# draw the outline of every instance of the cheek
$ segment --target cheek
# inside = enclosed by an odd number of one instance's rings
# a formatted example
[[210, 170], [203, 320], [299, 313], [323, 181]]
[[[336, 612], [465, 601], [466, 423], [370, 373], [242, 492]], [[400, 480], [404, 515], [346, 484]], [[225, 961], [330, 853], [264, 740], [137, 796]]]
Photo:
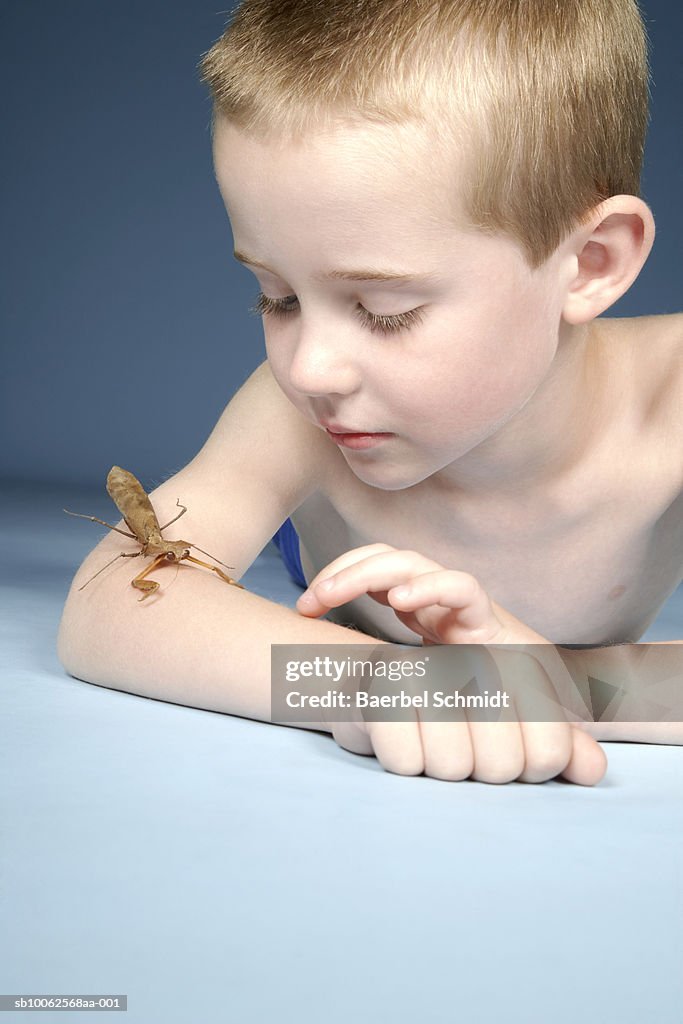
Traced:
[[526, 403], [546, 374], [553, 358], [552, 329], [535, 315], [534, 320], [522, 309], [514, 312], [464, 318], [456, 332], [452, 330], [432, 346], [433, 359], [419, 367], [409, 391], [405, 391], [405, 412], [416, 419], [421, 417], [425, 428], [436, 437], [442, 437], [450, 431], [475, 432], [508, 418]]
[[281, 389], [292, 402], [297, 406], [297, 394], [291, 387], [289, 383], [289, 368], [291, 364], [292, 354], [282, 335], [276, 341], [270, 340], [268, 328], [265, 332], [265, 347], [269, 365], [274, 377]]

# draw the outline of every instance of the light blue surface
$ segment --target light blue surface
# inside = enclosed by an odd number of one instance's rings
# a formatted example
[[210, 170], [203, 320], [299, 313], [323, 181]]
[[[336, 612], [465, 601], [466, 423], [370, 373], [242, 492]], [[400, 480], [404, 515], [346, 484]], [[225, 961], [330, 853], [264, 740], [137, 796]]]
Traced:
[[[455, 783], [390, 775], [375, 760], [343, 752], [330, 736], [187, 708], [92, 686], [65, 676], [54, 651], [55, 633], [70, 576], [98, 533], [61, 515], [63, 503], [107, 516], [106, 496], [35, 488], [32, 492], [6, 489], [2, 500], [2, 618], [1, 872], [0, 993], [128, 993], [128, 1024], [191, 1022], [473, 1022], [678, 1024], [683, 996], [683, 747], [606, 743], [609, 773], [598, 786]], [[298, 593], [270, 546], [244, 579], [249, 589], [291, 604]], [[647, 639], [682, 637], [683, 601], [680, 590]], [[101, 1014], [44, 1012], [30, 1019], [60, 1022], [102, 1020]], [[7, 1012], [0, 1023], [28, 1019]]]

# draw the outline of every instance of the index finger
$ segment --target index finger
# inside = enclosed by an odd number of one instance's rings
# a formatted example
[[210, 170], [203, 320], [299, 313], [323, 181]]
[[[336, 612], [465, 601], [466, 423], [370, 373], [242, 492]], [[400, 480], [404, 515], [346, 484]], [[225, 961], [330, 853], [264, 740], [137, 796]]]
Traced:
[[442, 568], [439, 564], [414, 551], [400, 551], [390, 548], [386, 550], [368, 553], [323, 579], [312, 581], [307, 592], [298, 600], [303, 603], [300, 609], [310, 615], [313, 608], [327, 609], [340, 606], [363, 594], [380, 593], [384, 594], [392, 587], [409, 581], [419, 574]]

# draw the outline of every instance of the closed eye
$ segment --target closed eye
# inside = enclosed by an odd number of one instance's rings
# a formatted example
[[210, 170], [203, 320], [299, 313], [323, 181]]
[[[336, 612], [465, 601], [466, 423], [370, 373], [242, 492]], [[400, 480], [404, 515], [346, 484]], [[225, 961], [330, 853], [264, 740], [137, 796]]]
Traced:
[[[372, 332], [388, 334], [406, 330], [422, 322], [422, 313], [419, 308], [399, 314], [388, 316], [381, 316], [370, 312], [358, 305], [357, 313], [362, 324]], [[282, 299], [272, 299], [259, 292], [255, 304], [250, 308], [250, 312], [258, 316], [266, 315], [278, 317], [285, 317], [295, 313], [299, 303], [296, 296], [288, 296]]]

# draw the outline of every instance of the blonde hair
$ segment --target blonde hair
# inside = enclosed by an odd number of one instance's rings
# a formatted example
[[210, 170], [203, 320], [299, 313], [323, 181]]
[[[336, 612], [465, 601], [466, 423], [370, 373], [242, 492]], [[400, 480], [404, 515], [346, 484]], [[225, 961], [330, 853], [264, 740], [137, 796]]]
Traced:
[[295, 137], [345, 119], [393, 126], [414, 122], [465, 159], [465, 172], [458, 184], [458, 200], [473, 228], [507, 235], [519, 243], [531, 268], [540, 266], [573, 229], [587, 220], [596, 206], [613, 194], [638, 194], [648, 116], [648, 43], [637, 0], [242, 0], [223, 35], [203, 57], [198, 68], [213, 97], [213, 125], [220, 114], [242, 130], [262, 136]]

